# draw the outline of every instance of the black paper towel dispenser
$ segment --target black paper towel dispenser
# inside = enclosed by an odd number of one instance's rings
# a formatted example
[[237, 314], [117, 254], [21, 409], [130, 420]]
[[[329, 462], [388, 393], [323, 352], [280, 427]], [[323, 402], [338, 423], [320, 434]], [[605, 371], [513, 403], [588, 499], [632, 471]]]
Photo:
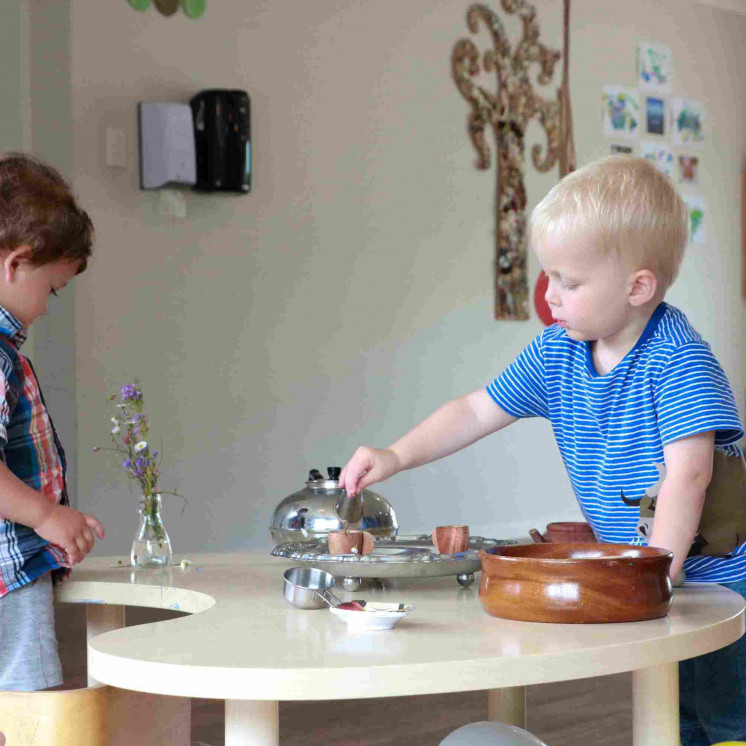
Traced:
[[206, 191], [228, 191], [246, 193], [251, 189], [252, 156], [251, 150], [250, 100], [247, 92], [238, 90], [211, 89], [199, 92], [190, 101], [193, 116], [197, 171], [195, 189]]

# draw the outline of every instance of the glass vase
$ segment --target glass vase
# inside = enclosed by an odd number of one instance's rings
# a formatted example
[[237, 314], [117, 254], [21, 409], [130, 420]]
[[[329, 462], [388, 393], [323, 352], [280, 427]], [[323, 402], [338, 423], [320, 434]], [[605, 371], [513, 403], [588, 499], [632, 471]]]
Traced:
[[162, 519], [162, 509], [161, 496], [158, 494], [150, 496], [143, 496], [139, 502], [140, 523], [131, 547], [131, 565], [138, 567], [163, 567], [171, 564], [173, 555], [170, 539]]

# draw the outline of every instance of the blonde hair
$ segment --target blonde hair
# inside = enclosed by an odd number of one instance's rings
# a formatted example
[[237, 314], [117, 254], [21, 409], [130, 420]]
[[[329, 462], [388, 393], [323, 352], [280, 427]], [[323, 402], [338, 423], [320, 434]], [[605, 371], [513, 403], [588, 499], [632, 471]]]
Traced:
[[532, 247], [554, 234], [580, 234], [591, 235], [599, 249], [605, 253], [613, 252], [632, 261], [638, 269], [648, 269], [654, 272], [665, 289], [675, 281], [688, 242], [690, 221], [688, 208], [669, 179], [649, 160], [625, 155], [614, 155], [593, 162], [569, 174], [556, 185], [532, 211], [530, 219], [530, 239]]

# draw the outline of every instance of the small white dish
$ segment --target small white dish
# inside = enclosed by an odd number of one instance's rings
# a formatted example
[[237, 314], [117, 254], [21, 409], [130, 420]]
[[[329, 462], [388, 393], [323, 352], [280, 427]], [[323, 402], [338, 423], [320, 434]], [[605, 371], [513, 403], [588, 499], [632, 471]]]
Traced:
[[364, 610], [344, 609], [333, 606], [329, 608], [330, 612], [347, 623], [349, 629], [353, 631], [377, 631], [391, 629], [411, 611], [415, 608], [413, 604], [379, 603], [369, 603]]

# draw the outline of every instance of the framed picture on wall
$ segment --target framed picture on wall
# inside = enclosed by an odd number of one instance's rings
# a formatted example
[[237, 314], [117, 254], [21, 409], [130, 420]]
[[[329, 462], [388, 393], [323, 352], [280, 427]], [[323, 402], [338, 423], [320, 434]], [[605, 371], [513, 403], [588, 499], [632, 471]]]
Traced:
[[666, 131], [665, 102], [663, 98], [649, 96], [645, 98], [646, 106], [646, 129], [648, 134], [657, 135], [665, 135]]

